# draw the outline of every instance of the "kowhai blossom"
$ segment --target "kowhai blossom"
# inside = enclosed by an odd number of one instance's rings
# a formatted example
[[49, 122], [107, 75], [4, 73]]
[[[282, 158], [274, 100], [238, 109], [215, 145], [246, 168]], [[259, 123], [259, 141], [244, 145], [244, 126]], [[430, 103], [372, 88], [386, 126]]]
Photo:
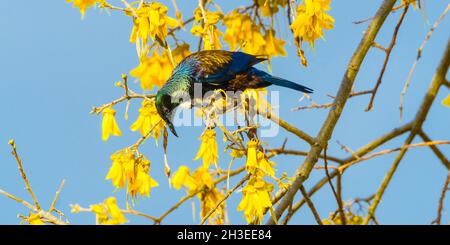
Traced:
[[139, 110], [139, 117], [130, 127], [133, 132], [138, 130], [143, 136], [147, 135], [152, 129], [152, 136], [157, 140], [161, 134], [164, 128], [165, 124], [164, 120], [160, 117], [157, 111], [155, 106], [155, 102], [146, 99], [142, 101], [142, 106]]
[[[197, 196], [201, 203], [201, 208], [200, 215], [203, 219], [209, 212], [215, 208], [219, 202], [223, 199], [223, 195], [215, 186], [214, 181], [211, 174], [209, 173], [208, 169], [203, 166], [200, 167], [191, 174], [189, 168], [185, 166], [180, 166], [178, 170], [174, 174], [171, 180], [171, 182], [175, 189], [179, 189], [183, 186], [187, 187], [187, 192], [190, 194], [198, 192]], [[210, 224], [223, 224], [224, 218], [224, 204], [221, 204], [214, 212], [208, 220]]]
[[79, 10], [82, 16], [83, 19], [85, 15], [85, 13], [87, 8], [92, 7], [93, 7], [98, 0], [66, 0], [66, 2], [73, 2], [73, 7], [75, 8], [79, 8]]
[[323, 30], [329, 30], [333, 28], [334, 19], [326, 12], [330, 10], [329, 4], [331, 0], [303, 0], [299, 5], [296, 10], [297, 16], [291, 26], [295, 37], [299, 37], [303, 41], [308, 42], [311, 47], [314, 47], [314, 42], [318, 39], [323, 37]]
[[201, 139], [202, 142], [199, 150], [194, 160], [198, 160], [198, 159], [202, 158], [203, 162], [203, 167], [208, 168], [211, 163], [215, 165], [219, 164], [218, 163], [218, 147], [216, 139], [216, 133], [213, 129], [207, 128], [203, 133], [200, 139]]
[[259, 150], [260, 145], [260, 141], [256, 139], [253, 139], [247, 143], [247, 156], [246, 167], [247, 171], [255, 175], [263, 176], [266, 175], [271, 176], [275, 176], [275, 171], [273, 167], [276, 164], [273, 162], [268, 160], [264, 153]]
[[143, 43], [147, 43], [150, 37], [153, 40], [157, 39], [161, 41], [164, 41], [168, 33], [168, 27], [176, 27], [180, 24], [177, 20], [167, 16], [168, 8], [164, 4], [156, 2], [152, 2], [150, 3], [145, 3], [140, 6], [132, 11], [138, 16], [134, 18], [134, 23], [132, 31], [130, 37], [130, 42], [134, 43], [139, 38]]
[[112, 183], [116, 188], [121, 189], [127, 185], [127, 192], [132, 196], [130, 197], [136, 198], [138, 193], [141, 196], [149, 196], [151, 188], [157, 187], [158, 183], [150, 176], [150, 161], [146, 159], [142, 155], [137, 157], [134, 151], [126, 148], [126, 149], [118, 151], [111, 155], [112, 165], [107, 174], [105, 178], [107, 180], [111, 179]]
[[255, 221], [258, 225], [261, 222], [264, 215], [264, 211], [268, 208], [272, 208], [272, 204], [270, 200], [270, 193], [273, 189], [273, 185], [265, 182], [262, 178], [257, 177], [253, 177], [242, 190], [243, 198], [239, 204], [237, 208], [238, 211], [244, 211], [244, 215], [248, 223]]
[[[154, 86], [161, 87], [167, 80], [170, 76], [174, 67], [172, 63], [168, 52], [165, 49], [161, 54], [155, 49], [150, 57], [141, 57], [140, 61], [139, 66], [130, 71], [130, 75], [139, 79], [140, 81], [141, 88], [145, 90], [152, 90]], [[178, 46], [172, 51], [173, 59], [175, 65], [183, 59], [190, 54], [189, 49], [189, 45], [185, 43]]]
[[122, 224], [129, 221], [127, 221], [117, 204], [116, 198], [114, 197], [109, 197], [103, 202], [105, 203], [95, 204], [90, 206], [91, 211], [96, 214], [96, 224], [111, 225], [115, 225]]
[[117, 136], [121, 136], [121, 131], [116, 121], [115, 116], [116, 112], [112, 107], [108, 107], [103, 110], [102, 115], [103, 113], [102, 126], [102, 140], [106, 141], [109, 137], [111, 135]]
[[191, 33], [195, 36], [200, 36], [203, 40], [203, 46], [205, 50], [210, 50], [219, 49], [223, 48], [220, 42], [220, 37], [222, 36], [222, 32], [215, 26], [223, 17], [223, 13], [219, 10], [214, 12], [213, 11], [205, 10], [205, 17], [200, 8], [197, 8], [194, 13], [195, 23], [191, 29]]

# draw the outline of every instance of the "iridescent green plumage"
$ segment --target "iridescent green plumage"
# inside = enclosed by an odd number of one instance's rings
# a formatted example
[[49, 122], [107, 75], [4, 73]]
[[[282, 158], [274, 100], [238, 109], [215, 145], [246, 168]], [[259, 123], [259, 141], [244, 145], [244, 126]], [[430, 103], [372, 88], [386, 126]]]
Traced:
[[[159, 114], [165, 121], [174, 135], [177, 135], [172, 123], [173, 110], [183, 101], [194, 98], [197, 93], [202, 96], [206, 93], [217, 89], [234, 92], [265, 87], [272, 85], [277, 85], [308, 93], [313, 92], [310, 88], [273, 76], [263, 71], [253, 68], [254, 65], [267, 59], [240, 52], [232, 52], [220, 50], [210, 50], [194, 53], [187, 57], [175, 68], [167, 82], [164, 85], [157, 93], [156, 98], [156, 106]], [[195, 91], [199, 86], [195, 85], [201, 85], [201, 91]]]

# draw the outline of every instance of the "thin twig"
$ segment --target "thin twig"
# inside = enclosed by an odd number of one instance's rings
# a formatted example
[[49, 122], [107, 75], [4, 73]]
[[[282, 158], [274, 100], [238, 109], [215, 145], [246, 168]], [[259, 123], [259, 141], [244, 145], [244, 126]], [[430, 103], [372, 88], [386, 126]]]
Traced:
[[329, 184], [332, 190], [334, 196], [338, 205], [338, 208], [340, 216], [341, 221], [343, 225], [346, 225], [346, 221], [345, 214], [342, 201], [340, 198], [340, 197], [336, 191], [332, 182], [331, 177], [329, 173], [328, 168], [327, 153], [326, 155], [327, 149], [327, 144], [324, 148], [324, 156], [325, 171], [328, 181]]
[[405, 149], [418, 147], [438, 145], [450, 144], [450, 141], [434, 141], [430, 142], [424, 142], [412, 144], [406, 144], [401, 147], [390, 149], [380, 151], [364, 157], [359, 158], [355, 160], [345, 164], [339, 167], [339, 170], [342, 171], [349, 167], [358, 163], [364, 161], [371, 159], [375, 157], [391, 153], [404, 150]]
[[214, 208], [210, 210], [208, 214], [205, 215], [202, 219], [200, 223], [200, 225], [203, 225], [206, 221], [220, 206], [227, 198], [241, 186], [249, 179], [251, 175], [249, 174], [247, 174], [238, 184], [226, 193], [226, 195], [218, 202]]
[[25, 172], [22, 165], [22, 162], [17, 152], [16, 147], [14, 140], [10, 140], [10, 142], [9, 142], [12, 148], [11, 154], [14, 156], [17, 162], [19, 170], [21, 174], [21, 176], [25, 183], [27, 191], [29, 192], [35, 204], [36, 209], [40, 211], [41, 209], [41, 208], [37, 199], [30, 185]]
[[403, 12], [399, 19], [395, 28], [394, 31], [391, 41], [388, 48], [386, 48], [385, 53], [386, 53], [382, 68], [378, 77], [375, 87], [373, 88], [371, 98], [369, 103], [366, 109], [364, 110], [368, 111], [372, 109], [373, 107], [373, 103], [379, 87], [382, 81], [387, 65], [389, 61], [392, 50], [395, 45], [398, 33], [401, 26], [409, 8], [409, 5], [407, 5], [403, 8]]
[[53, 200], [49, 209], [49, 212], [51, 212], [55, 210], [55, 208], [56, 202], [65, 183], [65, 179], [63, 179], [58, 189], [57, 190]]
[[442, 216], [443, 204], [445, 197], [450, 181], [450, 171], [449, 171], [442, 189], [439, 201], [437, 212], [437, 218], [431, 223], [434, 224], [440, 225], [441, 223]]
[[422, 43], [417, 52], [417, 56], [408, 74], [408, 76], [401, 93], [399, 111], [400, 109], [400, 120], [401, 122], [403, 118], [404, 104], [404, 98], [408, 88], [411, 81], [412, 76], [419, 61], [422, 55], [422, 52], [429, 39], [430, 39], [433, 33], [438, 26], [439, 24], [448, 12], [450, 8], [450, 4], [449, 3], [444, 11], [435, 23], [426, 36], [425, 40]]
[[68, 223], [61, 220], [57, 218], [50, 213], [42, 210], [43, 209], [39, 209], [33, 205], [24, 200], [17, 197], [1, 189], [0, 190], [0, 194], [5, 196], [23, 205], [37, 214], [41, 217], [45, 219], [49, 222], [53, 224], [62, 225], [67, 225]]
[[149, 219], [153, 221], [157, 221], [158, 220], [157, 218], [147, 214], [131, 209], [124, 209], [126, 210], [121, 210], [122, 213], [126, 214], [130, 214], [143, 217]]
[[[300, 106], [292, 108], [291, 111], [305, 110], [312, 109], [325, 109], [333, 106], [335, 104], [332, 102], [328, 103], [322, 104], [311, 103], [313, 104], [309, 106]], [[368, 91], [352, 92], [349, 96], [349, 98], [362, 95], [371, 94], [372, 92], [372, 90], [366, 90]], [[328, 95], [332, 98], [335, 99], [335, 96]]]

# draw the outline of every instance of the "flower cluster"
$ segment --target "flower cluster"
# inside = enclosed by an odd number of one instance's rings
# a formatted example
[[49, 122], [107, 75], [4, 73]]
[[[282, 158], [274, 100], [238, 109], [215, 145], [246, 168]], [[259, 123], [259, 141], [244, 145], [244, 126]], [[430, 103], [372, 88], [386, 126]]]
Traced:
[[30, 213], [28, 217], [24, 218], [24, 220], [22, 222], [24, 221], [29, 223], [31, 225], [43, 225], [45, 224], [40, 215], [39, 214], [31, 213]]
[[198, 159], [202, 158], [204, 168], [208, 168], [212, 162], [216, 167], [218, 163], [218, 147], [216, 139], [216, 133], [213, 129], [207, 128], [203, 133], [200, 139], [201, 139], [202, 142], [199, 150], [194, 160], [198, 160]]
[[130, 37], [130, 42], [135, 43], [139, 39], [142, 46], [140, 58], [141, 57], [148, 52], [146, 52], [146, 47], [150, 37], [154, 42], [155, 40], [161, 44], [161, 46], [166, 46], [165, 40], [168, 34], [168, 27], [175, 27], [179, 26], [179, 22], [175, 19], [167, 16], [168, 8], [163, 4], [156, 2], [152, 2], [150, 3], [144, 3], [138, 6], [138, 8], [132, 8], [129, 12], [133, 17], [134, 15], [133, 22], [134, 22], [132, 30]]
[[197, 8], [194, 13], [195, 21], [194, 25], [191, 29], [191, 33], [195, 36], [201, 37], [203, 41], [203, 46], [205, 50], [210, 50], [219, 49], [223, 48], [220, 42], [220, 37], [222, 36], [222, 32], [215, 26], [219, 21], [223, 19], [223, 15], [220, 10], [214, 11], [216, 12], [205, 10], [200, 9], [202, 8]]
[[285, 8], [289, 0], [257, 0], [255, 1], [258, 5], [260, 10], [263, 17], [272, 17], [277, 13], [278, 13], [280, 8]]
[[92, 7], [99, 1], [97, 0], [66, 0], [66, 2], [73, 2], [73, 7], [75, 8], [79, 8], [79, 10], [82, 16], [83, 19], [85, 15], [85, 13], [87, 8]]
[[412, 4], [414, 8], [415, 7], [417, 6], [417, 1], [419, 0], [402, 0], [402, 3], [403, 5]]
[[261, 89], [248, 89], [243, 92], [240, 97], [241, 103], [241, 107], [237, 109], [241, 113], [249, 112], [250, 114], [254, 114], [257, 112], [261, 113], [265, 113], [269, 112], [273, 109], [272, 108], [270, 104], [265, 98], [267, 94], [267, 89], [263, 88], [259, 88]]
[[165, 127], [165, 123], [157, 112], [154, 100], [149, 100], [145, 99], [142, 103], [142, 107], [139, 110], [139, 116], [137, 120], [131, 125], [130, 129], [133, 131], [139, 130], [140, 134], [144, 136], [151, 132], [155, 140], [157, 141]]
[[303, 41], [305, 41], [309, 43], [311, 47], [314, 47], [314, 42], [318, 39], [323, 37], [323, 29], [329, 30], [333, 28], [334, 19], [326, 12], [330, 10], [329, 4], [331, 0], [304, 0], [299, 5], [296, 10], [297, 16], [291, 26], [295, 37], [299, 37]]
[[213, 210], [215, 210], [209, 219], [210, 224], [223, 224], [224, 220], [224, 211], [225, 207], [222, 203], [216, 210], [216, 208], [219, 203], [224, 197], [222, 193], [216, 188], [212, 177], [207, 168], [203, 166], [200, 167], [191, 174], [189, 168], [185, 166], [180, 166], [179, 168], [173, 176], [171, 182], [175, 189], [179, 189], [183, 186], [187, 188], [188, 193], [191, 194], [198, 193], [197, 196], [201, 203], [201, 209], [200, 216], [203, 218]]
[[127, 148], [123, 150], [120, 150], [111, 155], [112, 164], [106, 177], [107, 180], [111, 179], [113, 185], [117, 188], [122, 189], [127, 185], [127, 192], [132, 196], [130, 197], [136, 198], [138, 193], [141, 196], [149, 196], [151, 188], [157, 187], [158, 183], [149, 175], [150, 167], [150, 161], [146, 159], [142, 155], [136, 156], [135, 152]]
[[[362, 225], [363, 223], [364, 217], [360, 215], [355, 214], [350, 211], [349, 211], [345, 213], [345, 217], [346, 225]], [[343, 224], [340, 216], [335, 212], [333, 213], [331, 213], [329, 217], [326, 219], [322, 220], [322, 223], [325, 225], [341, 225]]]
[[266, 210], [272, 207], [272, 203], [270, 199], [270, 194], [273, 190], [273, 185], [266, 182], [260, 177], [253, 177], [242, 190], [243, 198], [239, 204], [237, 210], [240, 211], [244, 211], [244, 215], [248, 223], [254, 222], [257, 224], [261, 223], [263, 217]]
[[141, 88], [145, 90], [152, 90], [154, 86], [161, 87], [167, 80], [170, 76], [174, 68], [174, 65], [178, 64], [180, 61], [190, 54], [189, 45], [185, 43], [177, 46], [172, 52], [172, 56], [174, 64], [172, 64], [171, 55], [167, 50], [163, 50], [161, 54], [155, 49], [150, 57], [147, 56], [141, 57], [139, 65], [137, 67], [130, 71], [130, 75], [139, 79], [140, 81]]
[[90, 210], [94, 213], [96, 214], [96, 223], [98, 224], [109, 225], [116, 225], [125, 223], [127, 220], [120, 209], [117, 204], [116, 198], [112, 197], [108, 197], [103, 203], [98, 204], [90, 205]]
[[256, 55], [276, 56], [278, 55], [285, 56], [286, 52], [284, 46], [286, 42], [275, 37], [275, 32], [273, 28], [266, 30], [263, 35], [261, 25], [257, 25], [251, 18], [249, 14], [243, 14], [236, 10], [234, 10], [225, 16], [223, 22], [227, 28], [224, 37], [224, 41], [228, 43], [231, 50], [235, 50], [240, 47], [242, 48], [244, 52]]
[[275, 176], [275, 169], [272, 167], [276, 164], [273, 162], [268, 160], [263, 152], [259, 150], [260, 146], [260, 141], [256, 139], [253, 139], [247, 143], [247, 155], [246, 168], [248, 172], [256, 176], [262, 176], [267, 175], [273, 177]]

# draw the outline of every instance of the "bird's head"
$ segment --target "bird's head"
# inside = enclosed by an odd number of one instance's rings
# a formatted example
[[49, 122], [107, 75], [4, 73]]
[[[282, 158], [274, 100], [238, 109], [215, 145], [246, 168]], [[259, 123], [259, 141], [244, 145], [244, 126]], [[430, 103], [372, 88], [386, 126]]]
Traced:
[[177, 105], [173, 103], [172, 104], [172, 99], [170, 95], [160, 90], [157, 93], [155, 100], [156, 109], [161, 117], [165, 122], [169, 128], [172, 133], [177, 137], [179, 137], [178, 136], [174, 127], [172, 121], [174, 115], [175, 109]]

